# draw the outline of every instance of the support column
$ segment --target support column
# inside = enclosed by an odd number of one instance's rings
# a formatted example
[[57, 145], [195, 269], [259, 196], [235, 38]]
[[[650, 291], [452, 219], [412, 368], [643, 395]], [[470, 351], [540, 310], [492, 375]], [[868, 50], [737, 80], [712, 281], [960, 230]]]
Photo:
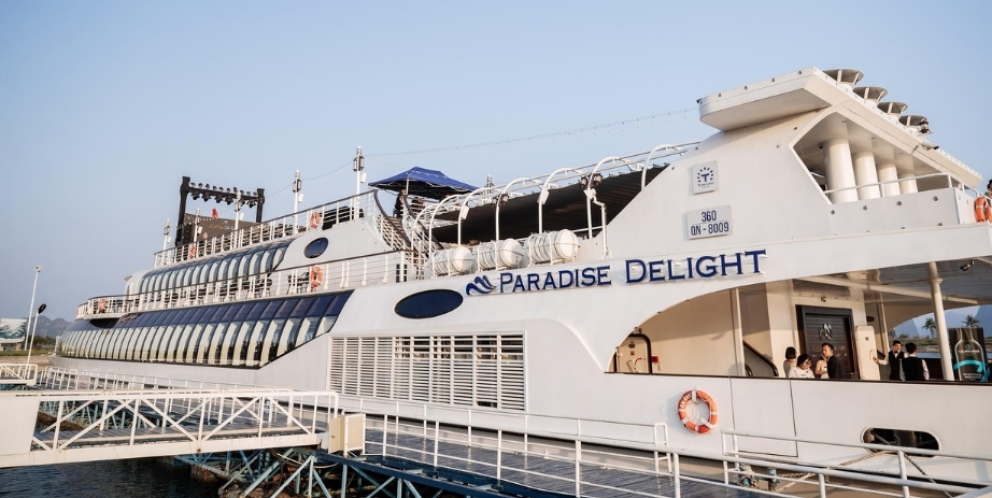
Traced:
[[879, 183], [874, 156], [871, 151], [865, 151], [854, 154], [854, 172], [857, 185], [870, 185], [858, 188], [858, 196], [860, 200], [874, 199], [880, 197], [879, 186], [874, 184]]
[[881, 182], [893, 182], [881, 185], [881, 192], [883, 197], [890, 197], [900, 195], [901, 189], [898, 181], [898, 170], [891, 150], [881, 152], [875, 157], [878, 181]]
[[[902, 155], [896, 158], [896, 162], [898, 177], [901, 180], [905, 178], [909, 178], [914, 176], [913, 163], [912, 157], [906, 155]], [[918, 191], [917, 183], [915, 179], [900, 181], [900, 190], [902, 195], [919, 192]]]
[[858, 200], [857, 190], [848, 188], [856, 186], [854, 170], [852, 163], [849, 141], [845, 139], [831, 139], [824, 144], [826, 178], [828, 190], [849, 189], [829, 194], [830, 200], [834, 203], [854, 202]]
[[929, 262], [929, 268], [930, 282], [932, 298], [934, 309], [935, 321], [937, 326], [941, 365], [942, 371], [945, 381], [953, 381], [954, 377], [949, 336], [944, 312], [943, 301], [940, 285], [942, 281], [938, 274], [935, 262]]

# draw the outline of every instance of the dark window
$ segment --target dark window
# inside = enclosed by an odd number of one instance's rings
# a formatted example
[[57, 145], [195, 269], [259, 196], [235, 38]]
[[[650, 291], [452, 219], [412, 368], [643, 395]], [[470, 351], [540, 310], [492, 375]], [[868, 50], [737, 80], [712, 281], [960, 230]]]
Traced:
[[246, 303], [241, 306], [233, 319], [236, 321], [243, 321], [252, 309], [254, 307], [254, 303]]
[[185, 311], [176, 323], [185, 324], [189, 323], [192, 318], [196, 313], [198, 309], [192, 308], [185, 310]]
[[196, 308], [196, 312], [190, 320], [190, 323], [195, 324], [200, 323], [201, 319], [205, 313], [210, 308], [206, 307], [199, 307], [201, 308]]
[[[880, 428], [868, 428], [863, 434], [863, 442], [871, 444], [900, 446], [912, 448], [917, 448], [936, 451], [940, 449], [939, 444], [935, 436], [929, 432], [900, 430]], [[932, 457], [932, 455], [912, 455], [916, 458], [921, 457]], [[876, 449], [868, 450], [873, 453], [877, 453], [884, 450]]]
[[293, 310], [290, 316], [294, 318], [303, 317], [313, 304], [315, 300], [314, 298], [306, 298], [299, 301], [299, 302]]
[[246, 305], [235, 304], [227, 306], [226, 311], [221, 320], [221, 322], [226, 323], [231, 321], [241, 308], [246, 308], [251, 306], [250, 304]]
[[323, 237], [311, 241], [305, 248], [304, 253], [305, 257], [310, 258], [316, 258], [322, 255], [326, 250], [328, 246], [328, 239]]
[[268, 302], [258, 302], [254, 304], [249, 314], [247, 315], [246, 320], [250, 320], [252, 321], [257, 320], [268, 304]]
[[402, 317], [416, 319], [436, 317], [453, 311], [462, 304], [463, 298], [460, 293], [449, 290], [430, 290], [411, 295], [398, 302], [395, 307], [395, 312]]
[[157, 312], [152, 314], [153, 316], [152, 321], [147, 325], [151, 326], [155, 326], [159, 325], [164, 322], [168, 314], [167, 312]]
[[222, 316], [226, 310], [226, 306], [217, 306], [213, 307], [206, 313], [201, 321], [205, 323], [211, 323], [219, 321]]
[[275, 314], [281, 303], [280, 301], [269, 301], [266, 307], [259, 318], [266, 320], [271, 319]]
[[337, 295], [335, 300], [328, 308], [324, 314], [326, 316], [335, 316], [339, 315], [345, 303], [350, 296], [352, 291], [348, 291]]
[[332, 304], [336, 297], [335, 295], [330, 295], [328, 296], [323, 296], [318, 298], [314, 304], [310, 309], [307, 314], [307, 316], [322, 316], [327, 309], [330, 304]]
[[280, 319], [288, 317], [295, 307], [298, 301], [295, 299], [288, 300], [282, 301], [280, 307], [276, 313], [275, 317]]

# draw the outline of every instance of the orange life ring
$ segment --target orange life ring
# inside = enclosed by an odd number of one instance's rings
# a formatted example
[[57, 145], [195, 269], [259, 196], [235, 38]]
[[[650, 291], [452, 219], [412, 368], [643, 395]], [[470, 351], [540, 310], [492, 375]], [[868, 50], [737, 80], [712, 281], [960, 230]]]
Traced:
[[197, 248], [195, 243], [190, 245], [187, 254], [188, 252], [188, 259], [192, 259], [196, 257], [197, 253]]
[[315, 265], [310, 268], [309, 275], [310, 286], [311, 290], [315, 290], [321, 285], [323, 278], [323, 271], [321, 267], [317, 265]]
[[309, 218], [309, 226], [312, 230], [318, 228], [321, 224], [322, 220], [322, 216], [320, 212], [312, 212]]
[[102, 313], [106, 312], [107, 306], [107, 302], [105, 298], [100, 298], [98, 301], [97, 309], [97, 313]]
[[[683, 394], [678, 403], [678, 416], [685, 427], [691, 431], [701, 434], [707, 433], [716, 426], [718, 419], [718, 412], [717, 405], [710, 395], [701, 390], [693, 389]], [[701, 421], [692, 420], [687, 412], [690, 402], [694, 402], [697, 400], [703, 401], [707, 404], [709, 412], [709, 420]]]
[[979, 196], [975, 201], [975, 214], [977, 222], [981, 222], [992, 221], [992, 205], [987, 198], [983, 196]]

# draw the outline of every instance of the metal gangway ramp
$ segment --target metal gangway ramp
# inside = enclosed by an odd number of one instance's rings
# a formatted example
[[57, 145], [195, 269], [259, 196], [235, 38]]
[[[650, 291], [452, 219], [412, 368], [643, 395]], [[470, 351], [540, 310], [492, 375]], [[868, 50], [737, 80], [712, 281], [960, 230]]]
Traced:
[[[296, 391], [288, 388], [205, 387], [131, 388], [121, 385], [108, 389], [76, 389], [76, 384], [66, 383], [59, 389], [0, 391], [0, 412], [4, 415], [0, 430], [0, 468], [102, 460], [181, 455], [269, 448], [314, 446], [328, 452], [362, 451], [364, 443], [364, 414], [343, 414], [338, 408], [337, 393]], [[38, 425], [39, 413], [51, 416], [51, 423]]]
[[0, 363], [0, 387], [19, 386], [35, 386], [38, 374], [38, 365], [30, 363]]

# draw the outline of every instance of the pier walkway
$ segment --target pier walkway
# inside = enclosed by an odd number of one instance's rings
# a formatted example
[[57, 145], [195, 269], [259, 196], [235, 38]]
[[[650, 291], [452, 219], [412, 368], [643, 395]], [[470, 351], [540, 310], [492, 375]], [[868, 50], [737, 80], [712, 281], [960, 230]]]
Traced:
[[[344, 414], [337, 408], [337, 395], [332, 392], [304, 392], [281, 388], [185, 388], [179, 387], [159, 388], [123, 386], [107, 389], [93, 383], [78, 389], [78, 376], [45, 376], [39, 386], [47, 389], [8, 390], [0, 392], [0, 413], [4, 413], [4, 423], [0, 425], [0, 468], [102, 460], [209, 453], [257, 449], [314, 446], [328, 452], [362, 451], [364, 418], [361, 414]], [[47, 421], [39, 430], [36, 426], [38, 419]]]

